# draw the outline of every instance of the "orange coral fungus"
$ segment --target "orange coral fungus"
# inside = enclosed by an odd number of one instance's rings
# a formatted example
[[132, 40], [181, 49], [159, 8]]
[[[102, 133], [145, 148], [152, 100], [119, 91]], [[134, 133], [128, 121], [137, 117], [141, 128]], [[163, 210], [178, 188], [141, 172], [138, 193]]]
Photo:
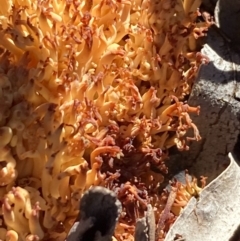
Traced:
[[[157, 197], [157, 188], [163, 180], [163, 174], [167, 172], [165, 161], [170, 147], [176, 145], [180, 150], [188, 149], [187, 140], [201, 140], [197, 127], [190, 118], [192, 112], [199, 114], [199, 107], [191, 107], [183, 102], [190, 93], [191, 87], [199, 66], [206, 58], [193, 51], [194, 37], [200, 37], [209, 24], [198, 26], [196, 22], [198, 4], [188, 0], [167, 0], [153, 1], [131, 0], [94, 0], [90, 1], [68, 0], [5, 0], [1, 2], [0, 15], [0, 155], [0, 198], [3, 205], [0, 215], [0, 240], [64, 240], [73, 222], [78, 214], [79, 201], [85, 191], [93, 185], [102, 185], [116, 191], [123, 204], [123, 213], [120, 219], [121, 227], [131, 230], [134, 223], [146, 210], [146, 205]], [[194, 137], [184, 137], [188, 129], [194, 129]]]
[[165, 237], [170, 228], [182, 211], [192, 197], [198, 197], [203, 188], [205, 187], [207, 178], [202, 176], [200, 178], [201, 183], [201, 187], [198, 186], [196, 177], [191, 177], [186, 170], [185, 175], [185, 184], [182, 183], [176, 180], [171, 181], [170, 191], [164, 190], [161, 195], [161, 205], [163, 206], [161, 212], [156, 215], [157, 217], [158, 223], [156, 231], [157, 236], [156, 240], [160, 241], [164, 240]]
[[194, 197], [198, 197], [199, 194], [204, 187], [205, 187], [207, 178], [202, 176], [201, 177], [200, 182], [201, 180], [201, 187], [199, 187], [197, 183], [197, 180], [194, 176], [193, 178], [187, 174], [185, 176], [186, 183], [185, 185], [177, 181], [172, 183], [173, 188], [177, 189], [176, 190], [176, 197], [172, 206], [172, 211], [175, 215], [179, 215], [183, 207], [184, 208], [186, 206], [191, 197], [196, 196]]

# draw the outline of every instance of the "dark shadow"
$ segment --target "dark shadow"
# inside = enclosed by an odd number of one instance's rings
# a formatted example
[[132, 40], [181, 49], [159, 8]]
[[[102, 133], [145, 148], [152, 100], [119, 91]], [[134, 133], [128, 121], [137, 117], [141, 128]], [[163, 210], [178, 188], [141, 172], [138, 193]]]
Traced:
[[213, 16], [215, 7], [217, 3], [217, 0], [202, 0], [202, 4], [201, 7], [202, 7]]
[[235, 158], [235, 159], [238, 163], [240, 166], [240, 135], [239, 133], [238, 138], [233, 150], [233, 155]]
[[235, 46], [235, 47], [239, 45], [240, 41], [240, 33], [239, 29], [240, 15], [240, 1], [238, 0], [219, 0], [216, 6], [216, 14], [215, 18], [218, 26], [220, 26], [221, 30], [231, 41], [231, 45]]
[[240, 224], [237, 229], [234, 233], [233, 236], [228, 240], [231, 241], [240, 241]]

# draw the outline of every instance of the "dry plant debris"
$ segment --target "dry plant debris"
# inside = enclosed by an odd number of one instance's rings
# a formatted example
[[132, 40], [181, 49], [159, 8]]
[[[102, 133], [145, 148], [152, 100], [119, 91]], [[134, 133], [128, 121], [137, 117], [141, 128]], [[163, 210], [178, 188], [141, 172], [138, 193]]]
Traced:
[[[99, 185], [107, 187], [115, 192], [122, 204], [123, 208], [115, 234], [117, 240], [133, 240], [134, 226], [137, 220], [146, 210], [149, 202], [154, 206], [156, 215], [159, 216], [165, 205], [165, 195], [158, 194], [157, 189], [163, 178], [163, 174], [167, 172], [165, 162], [168, 156], [168, 149], [175, 145], [181, 150], [188, 150], [188, 140], [200, 140], [198, 129], [191, 120], [189, 113], [199, 114], [200, 108], [188, 106], [184, 101], [190, 93], [193, 81], [201, 63], [207, 62], [208, 58], [196, 52], [196, 38], [203, 36], [211, 22], [196, 23], [200, 1], [184, 0], [164, 0], [158, 1], [142, 0], [93, 0], [89, 1], [67, 0], [2, 0], [0, 11], [0, 144], [0, 193], [2, 208], [0, 212], [0, 239], [13, 241], [34, 240], [64, 240], [79, 212], [79, 201], [84, 191], [95, 185]], [[192, 138], [184, 134], [190, 129], [194, 130]], [[158, 172], [153, 171], [153, 166]]]
[[[238, 220], [240, 219], [239, 196], [240, 198], [240, 182], [239, 184], [240, 172], [239, 161], [233, 153], [229, 153], [228, 156], [230, 160], [230, 163], [226, 169], [203, 189], [197, 198], [192, 198], [188, 203], [188, 204], [179, 217], [168, 232], [164, 240], [166, 241], [179, 240], [177, 241], [183, 240], [187, 241], [194, 240], [198, 241], [207, 240], [224, 240], [235, 241], [239, 240], [239, 233], [240, 229]], [[203, 185], [205, 181], [203, 177], [202, 181]]]

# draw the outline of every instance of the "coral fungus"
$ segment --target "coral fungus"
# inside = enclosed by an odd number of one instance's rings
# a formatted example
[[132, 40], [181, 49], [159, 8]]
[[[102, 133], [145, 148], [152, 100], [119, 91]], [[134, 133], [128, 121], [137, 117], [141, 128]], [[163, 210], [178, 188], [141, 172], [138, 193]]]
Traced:
[[[205, 59], [194, 51], [194, 38], [202, 36], [201, 31], [205, 31], [204, 25], [197, 28], [196, 20], [198, 3], [188, 0], [163, 0], [159, 1], [123, 0], [94, 0], [90, 1], [66, 0], [5, 0], [1, 2], [0, 15], [0, 158], [0, 195], [2, 206], [0, 214], [0, 240], [64, 240], [79, 211], [79, 202], [84, 191], [92, 186], [101, 185], [115, 191], [123, 206], [122, 212], [117, 230], [128, 230], [120, 235], [116, 230], [116, 236], [120, 240], [131, 234], [135, 222], [146, 210], [148, 203], [158, 199], [157, 189], [167, 171], [165, 161], [170, 147], [176, 145], [181, 150], [188, 150], [188, 140], [200, 140], [199, 132], [190, 117], [191, 113], [199, 114], [199, 107], [191, 107], [183, 102], [190, 93], [191, 87], [199, 66]], [[194, 129], [194, 137], [186, 137], [188, 129]]]
[[198, 197], [200, 193], [206, 184], [206, 177], [201, 176], [201, 187], [198, 186], [196, 177], [189, 176], [187, 170], [185, 173], [185, 184], [181, 183], [181, 182], [176, 180], [170, 181], [171, 186], [170, 187], [170, 191], [164, 190], [161, 195], [161, 201], [164, 207], [158, 215], [158, 220], [156, 232], [157, 238], [158, 241], [163, 240], [171, 226], [186, 206], [189, 201], [192, 197]]
[[186, 183], [185, 185], [177, 181], [173, 182], [172, 184], [172, 188], [176, 190], [176, 196], [172, 205], [171, 211], [176, 215], [179, 215], [182, 210], [187, 204], [191, 197], [198, 197], [199, 194], [206, 184], [206, 179], [208, 178], [201, 176], [200, 182], [201, 180], [201, 187], [199, 187], [197, 183], [197, 180], [194, 176], [193, 178], [187, 174], [186, 173], [185, 181], [186, 179]]

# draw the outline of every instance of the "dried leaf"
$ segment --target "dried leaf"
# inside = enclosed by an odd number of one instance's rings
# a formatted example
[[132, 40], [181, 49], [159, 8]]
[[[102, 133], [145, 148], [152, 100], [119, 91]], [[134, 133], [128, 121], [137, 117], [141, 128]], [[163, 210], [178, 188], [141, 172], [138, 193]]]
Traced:
[[171, 241], [175, 240], [176, 235], [180, 235], [186, 241], [218, 240], [225, 241], [229, 240], [233, 236], [239, 225], [240, 215], [240, 207], [239, 203], [240, 197], [240, 168], [234, 159], [231, 153], [229, 154], [230, 164], [226, 170], [208, 185], [203, 190], [200, 194], [198, 199], [192, 198], [184, 210], [169, 231], [164, 241]]

